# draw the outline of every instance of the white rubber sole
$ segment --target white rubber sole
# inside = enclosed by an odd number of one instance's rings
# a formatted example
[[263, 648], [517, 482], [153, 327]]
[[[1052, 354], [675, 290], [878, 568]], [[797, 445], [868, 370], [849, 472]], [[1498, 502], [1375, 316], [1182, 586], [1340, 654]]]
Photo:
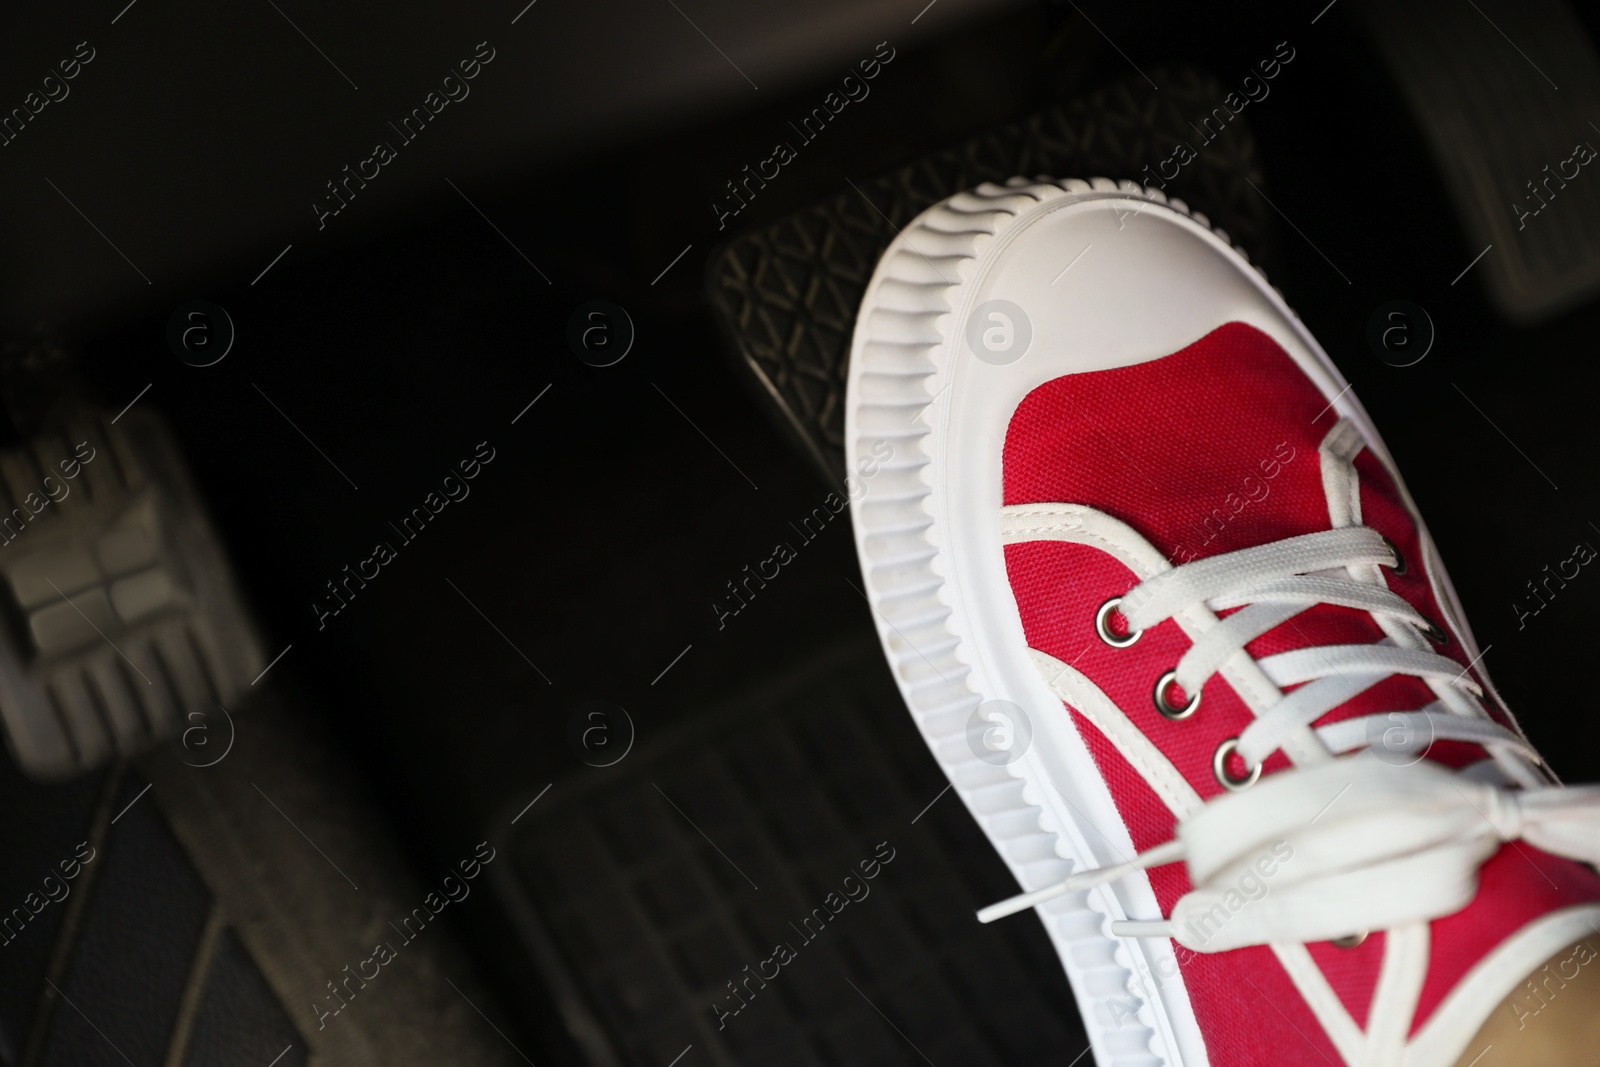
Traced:
[[[1332, 418], [1351, 417], [1394, 476], [1411, 512], [1417, 514], [1386, 449], [1338, 371], [1276, 292], [1204, 217], [1133, 182], [1014, 179], [959, 194], [922, 213], [886, 250], [864, 296], [852, 344], [845, 417], [847, 463], [879, 462], [879, 471], [853, 506], [854, 531], [868, 597], [885, 652], [913, 719], [961, 798], [1025, 891], [1055, 883], [1071, 870], [1125, 861], [1136, 851], [1109, 791], [1061, 704], [1032, 665], [1004, 567], [999, 521], [1002, 447], [1012, 412], [1033, 388], [1063, 375], [1142, 362], [1172, 353], [1229, 321], [1247, 322], [1274, 338], [1328, 397]], [[1112, 938], [1111, 920], [1160, 918], [1148, 879], [1139, 875], [1086, 893], [1069, 894], [1037, 909], [1069, 978], [1099, 1067], [1202, 1067], [1209, 1059], [1168, 940]], [[1003, 763], [969, 740], [980, 704], [1000, 700], [1019, 706], [1033, 739], [1024, 752]], [[1450, 620], [1476, 657], [1476, 648], [1425, 528], [1419, 523], [1425, 564]], [[1021, 358], [975, 354], [982, 329], [994, 324], [996, 343], [1018, 342], [1016, 311], [1032, 328]], [[969, 341], [969, 322], [993, 299], [1013, 305], [994, 320], [987, 305]]]

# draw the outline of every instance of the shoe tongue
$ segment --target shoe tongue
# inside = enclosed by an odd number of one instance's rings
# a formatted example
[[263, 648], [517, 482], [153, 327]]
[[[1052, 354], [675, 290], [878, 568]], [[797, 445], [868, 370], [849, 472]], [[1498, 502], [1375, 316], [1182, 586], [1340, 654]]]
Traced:
[[[1126, 522], [1175, 565], [1332, 528], [1319, 448], [1339, 417], [1291, 357], [1262, 332], [1241, 323], [1230, 323], [1170, 356], [1130, 366], [1064, 376], [1035, 389], [1019, 406], [1009, 426], [1005, 448], [1004, 503], [1064, 502], [1087, 505]], [[1250, 643], [1247, 651], [1256, 657], [1312, 646], [1373, 643], [1385, 636], [1368, 612], [1318, 604]], [[1377, 684], [1317, 721], [1320, 725], [1357, 715], [1422, 708], [1435, 696], [1418, 678], [1394, 677]]]

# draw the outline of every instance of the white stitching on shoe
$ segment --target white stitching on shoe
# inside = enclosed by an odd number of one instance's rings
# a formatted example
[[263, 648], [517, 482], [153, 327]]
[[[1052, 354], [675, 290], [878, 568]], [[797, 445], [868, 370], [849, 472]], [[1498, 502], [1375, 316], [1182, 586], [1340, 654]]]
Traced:
[[1053, 692], [1092, 723], [1142, 776], [1175, 815], [1183, 817], [1199, 810], [1203, 803], [1199, 795], [1175, 767], [1102, 690], [1076, 669], [1041, 651], [1030, 648], [1029, 655]]

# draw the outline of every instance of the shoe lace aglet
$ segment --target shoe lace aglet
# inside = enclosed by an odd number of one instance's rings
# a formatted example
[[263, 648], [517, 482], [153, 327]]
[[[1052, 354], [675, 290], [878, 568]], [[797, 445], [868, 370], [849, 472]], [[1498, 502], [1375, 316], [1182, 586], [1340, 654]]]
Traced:
[[1173, 840], [1144, 852], [1131, 861], [1100, 868], [1093, 868], [1070, 875], [1056, 884], [1016, 896], [981, 909], [976, 915], [980, 923], [988, 923], [1037, 906], [1071, 892], [1090, 888], [1117, 880], [1135, 871], [1183, 859], [1183, 844], [1179, 841]]

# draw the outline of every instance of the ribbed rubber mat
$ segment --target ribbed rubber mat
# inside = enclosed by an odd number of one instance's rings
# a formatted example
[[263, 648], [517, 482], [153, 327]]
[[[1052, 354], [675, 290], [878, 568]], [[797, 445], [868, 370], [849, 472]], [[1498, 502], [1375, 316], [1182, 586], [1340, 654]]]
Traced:
[[268, 1067], [306, 1067], [307, 1054], [292, 1023], [233, 930], [225, 928], [219, 936], [207, 982], [199, 998], [183, 1067], [229, 1067], [239, 1061], [242, 1049], [257, 1050], [264, 1056], [282, 1048]]
[[[173, 744], [65, 785], [30, 782], [11, 761], [0, 756], [0, 808], [10, 815], [0, 870], [0, 1067], [221, 1067], [374, 1067], [509, 1067], [524, 1060], [495, 1027], [510, 1028], [451, 929], [457, 909], [438, 928], [408, 909], [427, 899], [436, 875], [414, 873], [379, 809], [335, 753], [315, 713], [278, 688], [260, 691], [251, 714], [211, 720], [211, 737], [227, 754]], [[487, 893], [467, 906], [487, 910]]]
[[1016, 891], [1008, 873], [943, 777], [902, 704], [874, 641], [828, 654], [699, 716], [690, 728], [582, 778], [559, 782], [517, 822], [511, 878], [499, 886], [552, 984], [562, 988], [566, 1023], [593, 1063], [664, 1067], [693, 1046], [685, 1064], [848, 1067], [902, 1063], [1025, 1065], [1071, 1063], [1087, 1045], [1063, 971], [1037, 919], [980, 926], [974, 909]]
[[144, 783], [129, 782], [115, 801], [124, 812], [104, 840], [88, 903], [75, 937], [65, 973], [57, 981], [61, 1003], [54, 1004], [40, 1062], [43, 1067], [69, 1067], [89, 1063], [116, 1063], [117, 1053], [136, 1063], [163, 1063], [180, 1013], [182, 999], [201, 945], [211, 904], [210, 896], [153, 805], [137, 803]]
[[60, 933], [87, 880], [67, 877], [84, 875], [79, 846], [96, 840], [93, 822], [107, 788], [107, 771], [59, 785], [41, 785], [27, 781], [4, 759], [0, 757], [0, 810], [8, 813], [0, 873], [0, 1005], [0, 1066], [20, 1063]]
[[708, 268], [707, 294], [721, 327], [779, 412], [782, 422], [831, 482], [843, 471], [843, 405], [849, 342], [860, 300], [879, 256], [901, 227], [938, 200], [987, 181], [1002, 182], [1016, 175], [1160, 181], [1158, 168], [1179, 143], [1202, 146], [1165, 189], [1205, 214], [1257, 260], [1273, 267], [1268, 241], [1271, 208], [1248, 184], [1264, 185], [1253, 138], [1243, 117], [1230, 122], [1207, 142], [1190, 120], [1208, 114], [1229, 93], [1226, 87], [1192, 68], [1154, 70], [1159, 92], [1137, 75], [1077, 100], [997, 128], [848, 190], [766, 227], [734, 238], [713, 256]]
[[255, 965], [220, 916], [209, 893], [139, 776], [110, 772], [60, 787], [25, 783], [10, 765], [0, 760], [0, 795], [9, 810], [38, 813], [39, 832], [6, 855], [19, 861], [0, 883], [16, 906], [2, 916], [5, 955], [0, 962], [0, 1060], [2, 1067], [42, 1067], [183, 1062], [187, 1066], [276, 1060], [277, 1067], [305, 1067], [304, 1042]]

